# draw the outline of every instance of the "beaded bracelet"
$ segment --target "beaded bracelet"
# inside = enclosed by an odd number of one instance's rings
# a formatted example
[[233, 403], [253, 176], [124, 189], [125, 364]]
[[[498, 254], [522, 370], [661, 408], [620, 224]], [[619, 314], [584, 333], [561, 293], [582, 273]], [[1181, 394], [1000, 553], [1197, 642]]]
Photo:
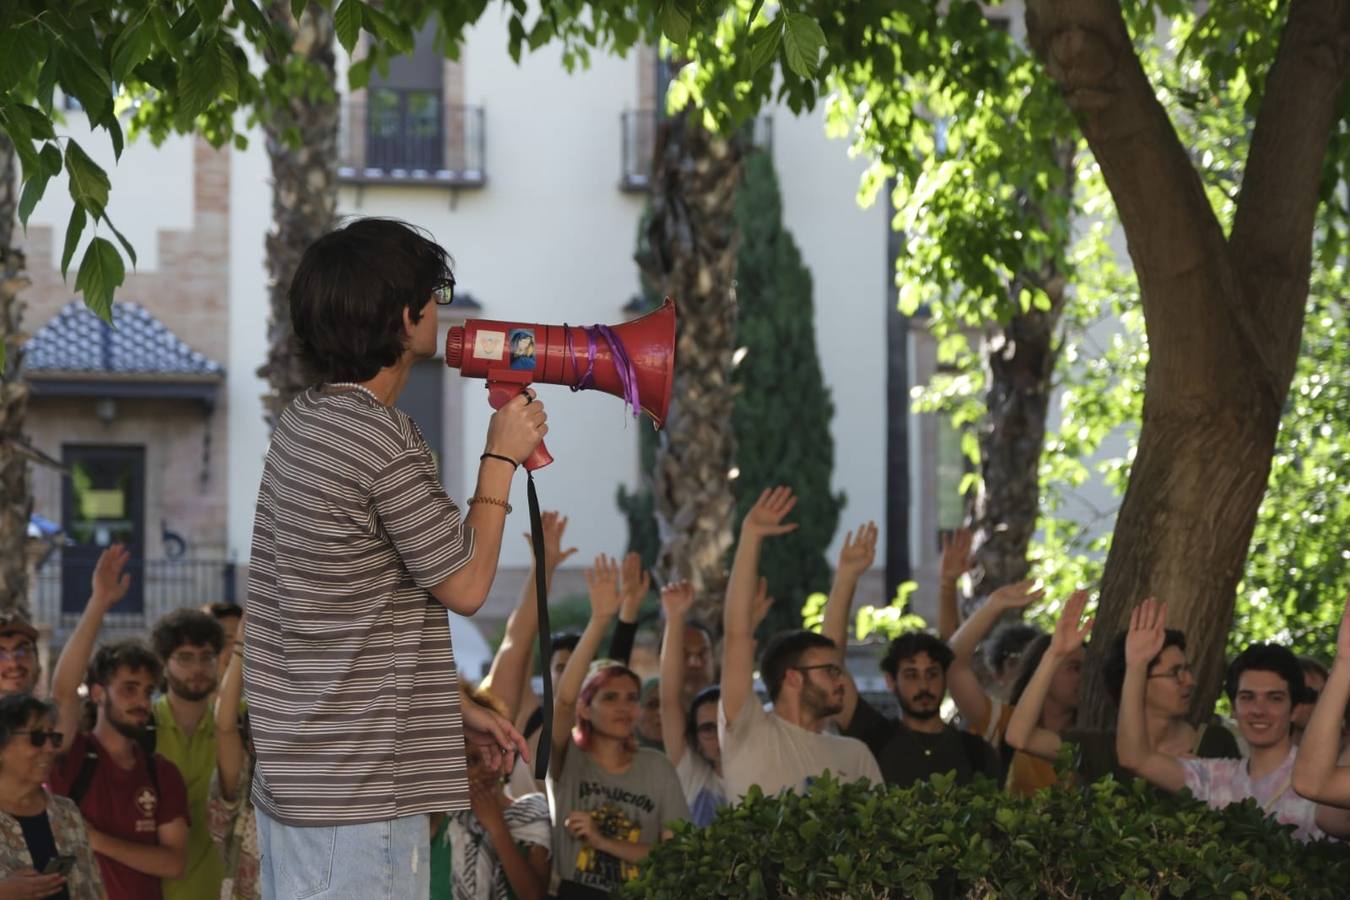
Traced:
[[506, 500], [485, 496], [475, 495], [467, 501], [470, 505], [480, 502], [502, 507], [508, 515], [512, 512], [512, 507]]

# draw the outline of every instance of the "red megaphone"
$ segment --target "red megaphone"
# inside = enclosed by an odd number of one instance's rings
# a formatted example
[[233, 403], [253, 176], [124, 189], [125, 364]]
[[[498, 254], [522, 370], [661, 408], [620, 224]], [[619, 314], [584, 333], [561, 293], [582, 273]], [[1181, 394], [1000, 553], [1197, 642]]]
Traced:
[[[642, 317], [616, 326], [559, 326], [487, 320], [467, 320], [464, 325], [450, 328], [444, 354], [447, 366], [459, 369], [465, 377], [486, 378], [491, 408], [497, 409], [533, 382], [569, 385], [575, 390], [596, 389], [624, 398], [627, 403], [648, 413], [658, 429], [665, 423], [669, 405], [674, 369], [676, 311], [674, 300], [666, 298], [660, 308]], [[537, 470], [553, 461], [542, 442], [524, 464], [528, 470]]]

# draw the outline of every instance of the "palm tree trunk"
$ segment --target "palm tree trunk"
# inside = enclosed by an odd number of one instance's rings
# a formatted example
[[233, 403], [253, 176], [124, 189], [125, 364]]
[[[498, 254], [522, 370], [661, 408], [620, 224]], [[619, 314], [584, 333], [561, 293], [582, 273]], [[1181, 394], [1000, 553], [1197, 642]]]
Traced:
[[285, 104], [265, 104], [262, 122], [273, 175], [273, 227], [265, 240], [271, 310], [268, 325], [269, 352], [266, 362], [257, 373], [268, 380], [269, 390], [263, 399], [268, 426], [274, 426], [283, 408], [309, 385], [292, 346], [288, 293], [293, 274], [305, 249], [333, 226], [337, 201], [337, 174], [339, 113], [335, 83], [334, 26], [331, 12], [312, 2], [298, 21], [291, 16], [289, 0], [273, 0], [266, 11], [271, 20], [285, 29], [291, 38], [291, 53], [283, 60], [270, 51], [266, 55], [269, 66], [294, 65], [298, 59], [318, 68], [327, 76], [323, 92], [295, 90]]
[[28, 563], [26, 549], [27, 526], [32, 506], [31, 487], [27, 459], [20, 449], [28, 399], [28, 389], [21, 372], [23, 335], [21, 325], [24, 305], [19, 294], [29, 283], [24, 274], [25, 262], [22, 252], [12, 245], [18, 201], [17, 157], [12, 143], [5, 134], [0, 133], [0, 345], [5, 350], [0, 382], [0, 613], [16, 610], [28, 616]]
[[663, 579], [688, 578], [697, 593], [696, 616], [710, 623], [718, 623], [727, 576], [727, 555], [733, 543], [735, 500], [728, 475], [734, 463], [732, 357], [735, 349], [737, 317], [734, 282], [737, 242], [733, 214], [743, 155], [741, 139], [714, 136], [684, 115], [663, 121], [658, 131], [649, 227], [637, 259], [646, 277], [678, 303], [675, 374], [670, 412], [656, 455], [653, 488], [662, 545], [656, 569]]

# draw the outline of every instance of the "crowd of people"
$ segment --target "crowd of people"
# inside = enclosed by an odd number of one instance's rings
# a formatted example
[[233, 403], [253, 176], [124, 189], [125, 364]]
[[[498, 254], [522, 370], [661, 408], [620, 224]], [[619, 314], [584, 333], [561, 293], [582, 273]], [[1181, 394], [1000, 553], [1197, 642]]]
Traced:
[[[597, 558], [586, 574], [591, 615], [583, 632], [553, 635], [544, 681], [548, 711], [532, 686], [539, 629], [536, 592], [576, 550], [564, 547], [567, 519], [554, 512], [541, 516], [542, 545], [486, 678], [470, 685], [456, 669], [445, 610], [474, 615], [496, 577], [512, 479], [549, 430], [543, 404], [519, 380], [491, 418], [467, 515], [445, 494], [426, 440], [396, 402], [413, 366], [436, 354], [436, 307], [453, 301], [455, 283], [445, 250], [402, 222], [362, 218], [323, 236], [303, 254], [289, 293], [297, 350], [314, 383], [281, 412], [269, 444], [256, 508], [246, 611], [230, 606], [176, 610], [155, 623], [148, 638], [97, 643], [105, 616], [129, 590], [128, 550], [109, 546], [96, 563], [89, 602], [42, 690], [35, 627], [17, 615], [0, 616], [0, 897], [131, 900], [592, 898], [611, 896], [681, 821], [701, 828], [752, 790], [808, 792], [822, 775], [903, 787], [948, 772], [960, 783], [991, 777], [1024, 796], [1060, 781], [1139, 777], [1217, 808], [1249, 798], [1300, 839], [1350, 839], [1350, 768], [1343, 754], [1350, 689], [1350, 614], [1343, 621], [1331, 668], [1274, 644], [1254, 644], [1231, 660], [1225, 683], [1233, 718], [1196, 721], [1186, 635], [1167, 626], [1166, 604], [1143, 599], [1123, 634], [1107, 635], [1101, 674], [1119, 708], [1114, 730], [1089, 730], [1077, 722], [1087, 637], [1086, 593], [1069, 596], [1051, 634], [1016, 620], [1042, 594], [1030, 581], [1001, 587], [961, 622], [956, 585], [971, 566], [971, 534], [959, 530], [942, 546], [938, 628], [895, 636], [877, 662], [900, 713], [859, 691], [846, 659], [849, 614], [861, 577], [874, 563], [878, 530], [870, 522], [845, 536], [820, 630], [795, 629], [756, 639], [772, 603], [760, 566], [763, 545], [795, 529], [791, 487], [767, 488], [743, 519], [724, 597], [702, 598], [684, 581], [659, 586], [663, 622], [657, 674], [646, 681], [632, 665], [640, 604], [653, 586], [636, 555]], [[503, 343], [493, 337], [461, 351], [504, 363]], [[1072, 775], [1053, 765], [1065, 743], [1078, 747]], [[721, 625], [697, 619], [695, 609], [720, 609]], [[547, 754], [547, 772], [529, 765]]]

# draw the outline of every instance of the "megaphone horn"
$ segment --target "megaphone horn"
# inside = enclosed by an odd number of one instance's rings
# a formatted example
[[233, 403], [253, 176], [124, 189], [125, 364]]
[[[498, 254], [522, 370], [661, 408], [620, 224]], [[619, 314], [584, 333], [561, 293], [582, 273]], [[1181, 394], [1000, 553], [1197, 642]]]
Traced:
[[[674, 300], [667, 298], [657, 310], [634, 320], [614, 326], [561, 326], [477, 319], [449, 329], [444, 356], [448, 367], [459, 369], [464, 376], [486, 378], [491, 407], [498, 409], [527, 386], [535, 382], [567, 385], [573, 390], [599, 390], [623, 398], [637, 416], [640, 407], [660, 429], [667, 417], [673, 378], [676, 314]], [[542, 444], [524, 465], [532, 471], [553, 461]]]

